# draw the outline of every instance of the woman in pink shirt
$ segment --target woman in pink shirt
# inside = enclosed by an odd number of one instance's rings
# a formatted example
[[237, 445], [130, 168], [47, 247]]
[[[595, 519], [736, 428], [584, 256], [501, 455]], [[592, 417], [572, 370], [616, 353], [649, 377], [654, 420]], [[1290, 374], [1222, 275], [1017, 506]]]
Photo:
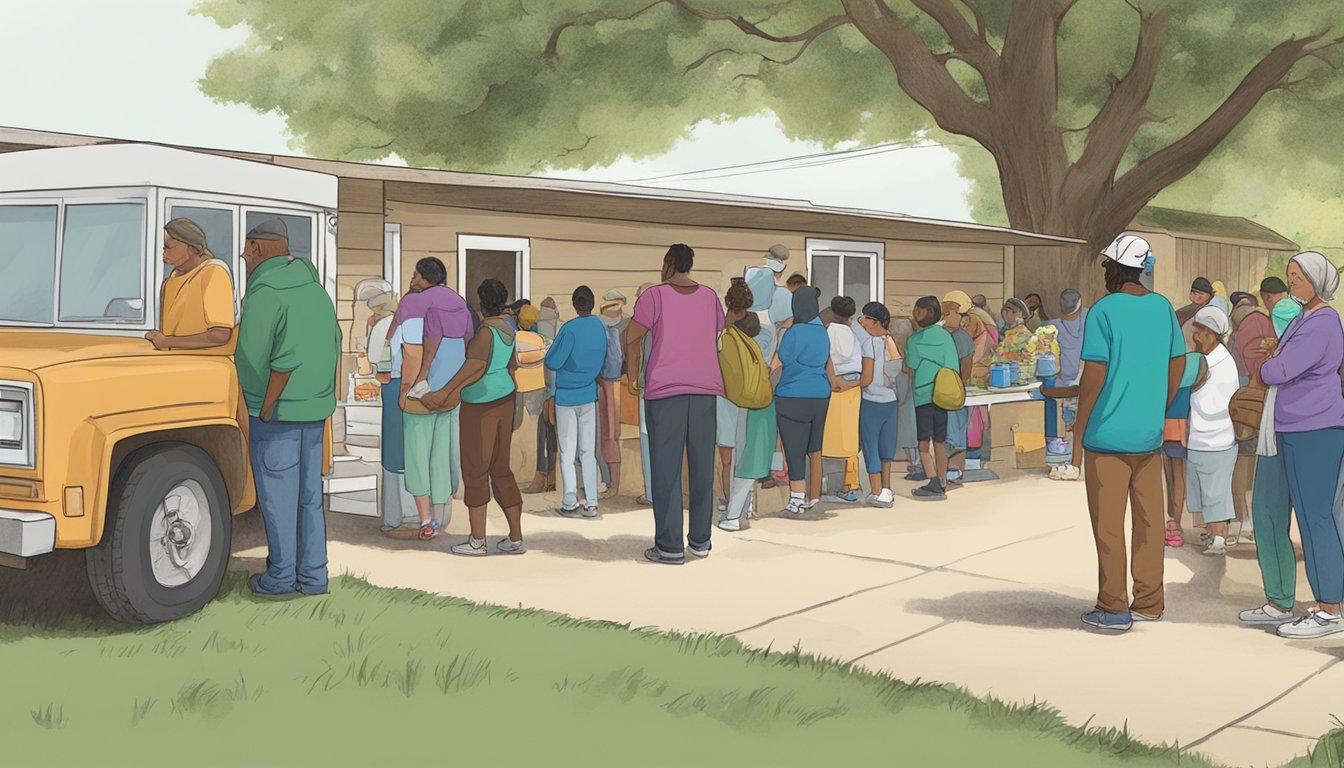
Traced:
[[[718, 337], [724, 326], [724, 309], [715, 291], [690, 279], [695, 252], [684, 243], [670, 246], [663, 263], [663, 282], [645, 291], [636, 302], [634, 313], [624, 335], [631, 393], [636, 395], [639, 369], [644, 365], [644, 392], [652, 476], [650, 482], [655, 522], [655, 545], [644, 553], [654, 563], [683, 564], [687, 547], [697, 557], [709, 556], [713, 514], [714, 447], [716, 428], [716, 397], [724, 394], [717, 353]], [[683, 545], [681, 474], [683, 454], [688, 462], [690, 494], [689, 529]], [[642, 360], [642, 340], [646, 333], [652, 337], [648, 361]]]

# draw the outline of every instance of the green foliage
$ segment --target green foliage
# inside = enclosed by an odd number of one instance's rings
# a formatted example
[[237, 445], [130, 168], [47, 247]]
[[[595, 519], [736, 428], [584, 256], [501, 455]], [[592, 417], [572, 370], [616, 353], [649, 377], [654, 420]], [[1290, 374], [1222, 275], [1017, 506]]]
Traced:
[[9, 695], [0, 700], [7, 764], [178, 766], [241, 765], [380, 765], [392, 757], [400, 761], [534, 765], [605, 764], [686, 765], [685, 750], [650, 748], [679, 733], [703, 763], [714, 765], [965, 765], [1159, 768], [1165, 766], [1212, 766], [1173, 747], [1146, 746], [1121, 729], [1069, 726], [1049, 706], [974, 698], [964, 691], [929, 683], [909, 683], [793, 649], [783, 652], [744, 648], [734, 637], [664, 632], [604, 622], [584, 621], [536, 610], [512, 610], [404, 590], [384, 590], [350, 577], [334, 578], [329, 596], [280, 603], [259, 601], [248, 594], [245, 574], [232, 573], [218, 599], [200, 613], [168, 626], [132, 630], [108, 624], [37, 625], [17, 620], [0, 625]]
[[[729, 22], [695, 19], [667, 2], [641, 0], [523, 0], [485, 3], [472, 0], [405, 0], [398, 2], [297, 3], [262, 0], [202, 0], [196, 11], [227, 27], [244, 24], [253, 32], [245, 45], [214, 60], [200, 86], [209, 96], [285, 115], [295, 146], [321, 156], [369, 161], [396, 153], [412, 164], [519, 173], [551, 168], [584, 168], [664, 153], [696, 123], [773, 112], [787, 136], [829, 145], [947, 137], [902, 91], [889, 61], [850, 25], [823, 33], [792, 63], [801, 43], [775, 44], [745, 35]], [[1344, 183], [1335, 140], [1344, 110], [1344, 78], [1325, 61], [1311, 57], [1296, 65], [1292, 90], [1271, 92], [1200, 169], [1159, 196], [1157, 204], [1252, 217], [1302, 243], [1344, 243], [1344, 217], [1330, 215], [1344, 203]], [[1291, 4], [1213, 0], [1139, 0], [1144, 11], [1171, 13], [1161, 67], [1148, 107], [1155, 119], [1139, 129], [1120, 172], [1203, 122], [1263, 55], [1280, 42], [1332, 29], [1344, 35], [1339, 0], [1297, 0]], [[1059, 35], [1058, 126], [1071, 129], [1066, 143], [1076, 158], [1089, 134], [1085, 130], [1134, 56], [1140, 18], [1126, 2], [1079, 2], [1066, 17]], [[775, 34], [796, 34], [842, 10], [839, 0], [701, 0], [702, 9], [739, 14]], [[978, 220], [1005, 222], [994, 160], [983, 149], [958, 146], [960, 170], [975, 183], [971, 207]], [[908, 1], [889, 3], [938, 51], [948, 45], [943, 31]], [[1008, 0], [979, 0], [991, 45], [1001, 46], [1011, 10]], [[949, 69], [972, 98], [985, 100], [985, 86], [971, 67], [953, 60]], [[576, 21], [559, 36], [554, 58], [545, 55], [555, 28]]]

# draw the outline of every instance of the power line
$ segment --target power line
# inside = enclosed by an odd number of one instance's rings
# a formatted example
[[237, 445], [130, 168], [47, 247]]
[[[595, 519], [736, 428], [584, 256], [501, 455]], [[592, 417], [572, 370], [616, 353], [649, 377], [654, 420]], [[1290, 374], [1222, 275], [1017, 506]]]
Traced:
[[[625, 180], [620, 183], [646, 183], [669, 180], [695, 181], [791, 170], [828, 165], [902, 150], [938, 147], [944, 148], [957, 147], [980, 147], [976, 144], [944, 142], [923, 142], [916, 144], [897, 142], [890, 142], [856, 149], [816, 153], [767, 161], [724, 166], [638, 179]], [[717, 173], [721, 171], [729, 171], [729, 173]]]

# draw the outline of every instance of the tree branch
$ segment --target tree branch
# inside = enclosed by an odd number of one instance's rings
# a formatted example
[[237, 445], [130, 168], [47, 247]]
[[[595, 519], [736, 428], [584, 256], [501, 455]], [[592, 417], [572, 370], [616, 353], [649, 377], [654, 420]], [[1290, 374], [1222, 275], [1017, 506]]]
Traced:
[[969, 137], [987, 146], [991, 140], [990, 110], [967, 95], [945, 67], [946, 60], [932, 52], [916, 30], [882, 0], [841, 0], [849, 18], [860, 33], [882, 52], [893, 66], [899, 85], [913, 100], [927, 111], [941, 128], [949, 132]]
[[1326, 31], [1302, 38], [1294, 38], [1279, 44], [1255, 65], [1226, 99], [1200, 124], [1176, 141], [1141, 161], [1115, 183], [1110, 202], [1112, 207], [1135, 213], [1160, 192], [1194, 170], [1249, 114], [1265, 95], [1292, 82], [1288, 76], [1298, 62], [1315, 54], [1344, 43], [1344, 37], [1334, 39], [1321, 46], [1312, 46], [1325, 37]]
[[788, 43], [807, 42], [831, 30], [851, 23], [849, 17], [844, 14], [828, 17], [802, 33], [787, 35], [775, 35], [764, 31], [760, 27], [740, 16], [710, 12], [696, 7], [683, 0], [667, 0], [689, 15], [708, 21], [729, 21], [746, 34], [775, 43]]
[[544, 57], [549, 60], [558, 59], [558, 45], [561, 35], [570, 28], [582, 26], [593, 26], [603, 21], [630, 21], [671, 0], [654, 0], [656, 1], [626, 16], [614, 16], [600, 12], [591, 12], [561, 24], [553, 29], [544, 52]]
[[1093, 196], [1110, 183], [1133, 138], [1141, 127], [1156, 118], [1147, 107], [1159, 71], [1169, 18], [1166, 12], [1142, 16], [1135, 53], [1129, 71], [1114, 84], [1110, 94], [1089, 124], [1085, 148], [1078, 160], [1069, 170], [1065, 184], [1065, 192], [1069, 197]]
[[976, 30], [981, 39], [988, 42], [988, 35], [986, 19], [982, 12], [973, 0], [959, 0], [972, 14], [976, 22]]
[[[973, 29], [962, 14], [953, 4], [952, 0], [911, 0], [914, 5], [937, 22], [947, 35], [955, 52], [961, 54], [952, 58], [963, 61], [977, 70], [986, 79], [996, 76], [999, 59], [998, 53], [989, 44], [982, 28], [980, 33]], [[977, 17], [977, 23], [983, 25], [983, 17]]]
[[721, 48], [706, 54], [685, 68], [682, 75], [688, 74], [706, 63], [715, 56], [726, 53], [738, 55], [752, 55], [757, 56], [764, 62], [780, 65], [789, 65], [800, 59], [810, 46], [823, 32], [804, 40], [802, 44], [793, 55], [785, 59], [776, 59], [757, 52], [745, 52], [730, 48]]

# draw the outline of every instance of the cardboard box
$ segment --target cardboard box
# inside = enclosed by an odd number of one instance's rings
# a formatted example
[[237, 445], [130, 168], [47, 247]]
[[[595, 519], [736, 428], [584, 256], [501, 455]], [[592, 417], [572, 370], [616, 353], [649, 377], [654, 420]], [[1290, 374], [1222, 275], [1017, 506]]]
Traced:
[[1035, 400], [1013, 402], [989, 405], [990, 426], [989, 433], [989, 445], [1001, 455], [1013, 453], [1014, 437], [1014, 427], [1040, 432], [1044, 430], [1044, 401]]
[[1035, 427], [1025, 428], [1016, 425], [1013, 430], [1014, 440], [1013, 454], [1014, 458], [1014, 468], [1019, 469], [1040, 469], [1046, 467], [1046, 451], [1044, 434]]

